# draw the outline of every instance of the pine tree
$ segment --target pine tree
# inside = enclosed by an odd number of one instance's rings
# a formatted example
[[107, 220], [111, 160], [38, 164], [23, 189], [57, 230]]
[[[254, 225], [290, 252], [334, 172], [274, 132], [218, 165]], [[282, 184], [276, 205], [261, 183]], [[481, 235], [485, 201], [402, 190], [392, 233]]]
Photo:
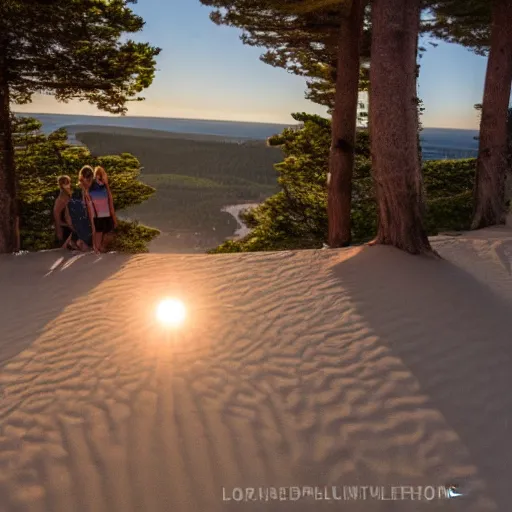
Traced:
[[359, 76], [361, 67], [360, 58], [361, 37], [363, 28], [364, 13], [367, 0], [352, 0], [350, 8], [342, 17], [339, 31], [338, 58], [336, 78], [334, 108], [332, 116], [332, 139], [329, 164], [328, 201], [328, 213], [329, 225], [328, 242], [331, 247], [341, 247], [349, 245], [352, 239], [352, 225], [351, 221], [352, 201], [352, 183], [354, 168], [359, 82]]
[[430, 33], [439, 39], [464, 46], [480, 55], [487, 55], [490, 45], [491, 5], [490, 0], [427, 0], [426, 6], [430, 16], [424, 23], [423, 30]]
[[372, 5], [372, 47], [379, 50], [372, 53], [370, 77], [372, 93], [370, 97], [370, 137], [372, 153], [372, 164], [379, 214], [378, 233], [374, 243], [391, 245], [413, 254], [428, 253], [432, 251], [424, 225], [424, 206], [423, 187], [418, 148], [417, 56], [420, 25], [420, 0], [373, 0]]
[[[202, 4], [216, 8], [209, 17], [217, 24], [240, 28], [243, 32], [241, 39], [243, 43], [251, 46], [265, 48], [261, 58], [263, 62], [306, 78], [308, 89], [306, 98], [316, 103], [326, 106], [332, 111], [334, 104], [334, 93], [338, 60], [338, 49], [340, 25], [343, 13], [350, 8], [351, 3], [346, 0], [330, 0], [319, 4], [310, 0], [301, 1], [279, 0], [264, 1], [260, 0], [200, 0]], [[368, 24], [368, 13], [367, 15], [361, 43], [361, 62], [368, 62], [370, 57], [370, 34]], [[365, 90], [368, 78], [367, 70], [361, 69], [360, 89]]]
[[127, 100], [141, 100], [139, 93], [151, 84], [155, 71], [155, 58], [160, 50], [145, 43], [139, 43], [124, 38], [122, 34], [139, 32], [144, 24], [143, 20], [132, 12], [127, 6], [135, 0], [11, 0], [0, 2], [0, 252], [10, 252], [17, 248], [17, 220], [19, 215], [16, 194], [15, 162], [11, 123], [11, 103], [20, 104], [30, 102], [34, 93], [51, 94], [58, 100], [64, 102], [76, 98], [90, 103], [105, 111], [120, 114], [125, 113]]
[[505, 208], [506, 190], [505, 185], [508, 163], [507, 159], [508, 147], [507, 132], [508, 110], [511, 92], [512, 72], [512, 28], [510, 24], [512, 17], [512, 0], [495, 0], [493, 4], [492, 15], [490, 45], [484, 91], [479, 139], [479, 148], [475, 194], [475, 211], [472, 227], [476, 229], [503, 223], [505, 219]]
[[262, 56], [263, 61], [310, 78], [310, 92], [308, 96], [318, 102], [330, 106], [333, 112], [331, 158], [330, 156], [328, 191], [329, 243], [331, 247], [341, 247], [351, 244], [351, 225], [350, 218], [356, 129], [359, 80], [361, 73], [361, 54], [369, 56], [368, 31], [364, 30], [366, 0], [200, 0], [203, 4], [217, 8], [210, 17], [217, 23], [238, 27], [243, 30], [242, 40], [246, 44], [265, 47], [268, 51]]
[[481, 55], [488, 55], [488, 60], [480, 122], [479, 149], [477, 168], [477, 176], [474, 193], [475, 205], [473, 228], [480, 228], [502, 223], [504, 219], [506, 194], [505, 184], [508, 164], [507, 153], [507, 120], [512, 78], [512, 28], [510, 24], [512, 17], [512, 0], [440, 0], [432, 4], [434, 19], [431, 23], [433, 34], [448, 41], [461, 44]]

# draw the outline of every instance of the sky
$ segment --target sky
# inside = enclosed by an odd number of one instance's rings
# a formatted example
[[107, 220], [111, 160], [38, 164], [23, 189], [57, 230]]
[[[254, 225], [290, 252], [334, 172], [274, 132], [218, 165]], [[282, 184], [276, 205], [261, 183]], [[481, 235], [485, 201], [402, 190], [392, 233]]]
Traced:
[[[209, 9], [196, 0], [140, 0], [131, 8], [147, 22], [144, 31], [136, 35], [135, 40], [146, 41], [163, 49], [157, 60], [157, 70], [154, 82], [143, 94], [147, 101], [130, 104], [128, 115], [279, 123], [288, 124], [293, 122], [290, 113], [305, 112], [325, 115], [325, 108], [314, 104], [304, 98], [306, 87], [304, 78], [292, 75], [281, 69], [264, 64], [258, 59], [265, 49], [244, 46], [239, 38], [241, 32], [233, 28], [215, 25], [209, 18]], [[426, 109], [421, 120], [424, 127], [478, 129], [478, 115], [472, 106], [482, 101], [486, 64], [486, 59], [460, 46], [440, 43], [437, 49], [429, 46], [420, 63], [419, 95]], [[16, 112], [104, 115], [92, 105], [75, 101], [64, 104], [56, 102], [52, 96], [34, 96], [32, 104], [15, 107]]]

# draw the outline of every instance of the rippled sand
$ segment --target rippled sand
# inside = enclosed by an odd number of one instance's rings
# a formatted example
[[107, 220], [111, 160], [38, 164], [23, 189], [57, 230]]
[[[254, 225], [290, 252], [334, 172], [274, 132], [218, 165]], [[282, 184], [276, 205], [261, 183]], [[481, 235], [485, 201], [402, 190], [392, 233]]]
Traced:
[[[166, 511], [316, 511], [320, 510], [377, 511], [510, 511], [512, 388], [512, 230], [500, 229], [459, 237], [439, 237], [433, 242], [445, 261], [416, 258], [385, 247], [261, 254], [219, 255], [72, 256], [56, 252], [0, 257], [0, 511], [95, 512]], [[456, 482], [467, 496], [453, 499], [326, 501], [305, 497], [296, 501], [234, 502], [235, 488], [341, 486], [442, 486]], [[177, 297], [185, 302], [189, 314], [184, 327], [169, 332], [155, 321], [155, 307], [163, 297]]]

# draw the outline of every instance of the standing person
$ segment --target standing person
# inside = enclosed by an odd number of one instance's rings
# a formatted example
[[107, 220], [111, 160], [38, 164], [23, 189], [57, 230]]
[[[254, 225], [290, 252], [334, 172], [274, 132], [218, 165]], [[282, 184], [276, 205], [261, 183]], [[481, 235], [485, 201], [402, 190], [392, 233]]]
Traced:
[[94, 175], [93, 169], [89, 166], [84, 166], [79, 173], [79, 189], [73, 193], [67, 205], [68, 214], [71, 221], [73, 231], [72, 238], [80, 250], [86, 251], [92, 247], [97, 253], [97, 248], [95, 244], [95, 230], [93, 221], [94, 217], [89, 192], [90, 187], [93, 181]]
[[113, 238], [114, 231], [117, 226], [117, 220], [114, 207], [113, 199], [108, 182], [108, 177], [106, 171], [99, 166], [94, 169], [94, 179], [89, 189], [89, 194], [91, 201], [94, 216], [95, 238], [95, 244], [97, 249], [101, 252], [106, 252]]
[[76, 249], [75, 241], [72, 240], [72, 224], [67, 207], [72, 194], [71, 187], [71, 180], [69, 176], [64, 175], [59, 177], [57, 181], [60, 190], [59, 194], [54, 203], [53, 214], [57, 239], [62, 248]]

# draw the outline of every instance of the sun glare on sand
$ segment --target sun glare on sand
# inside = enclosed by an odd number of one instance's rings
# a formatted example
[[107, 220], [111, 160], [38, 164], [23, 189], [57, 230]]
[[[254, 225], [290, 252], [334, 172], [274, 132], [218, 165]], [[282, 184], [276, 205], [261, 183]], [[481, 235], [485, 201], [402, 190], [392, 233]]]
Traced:
[[157, 319], [163, 324], [170, 327], [178, 327], [184, 322], [186, 315], [186, 309], [184, 304], [180, 300], [174, 299], [164, 299], [159, 304], [157, 308]]

